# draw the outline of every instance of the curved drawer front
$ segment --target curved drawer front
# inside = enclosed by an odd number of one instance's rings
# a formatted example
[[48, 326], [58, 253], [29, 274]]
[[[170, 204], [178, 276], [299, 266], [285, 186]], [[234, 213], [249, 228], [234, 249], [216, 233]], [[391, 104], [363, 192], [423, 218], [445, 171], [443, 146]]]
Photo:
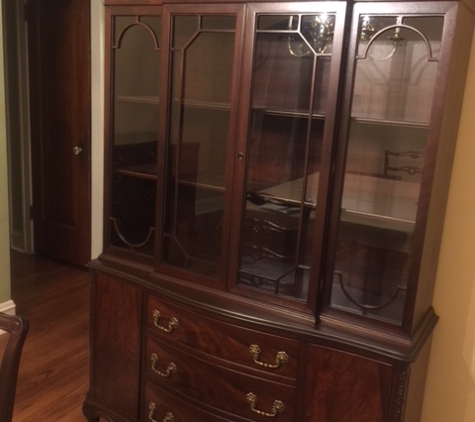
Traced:
[[143, 420], [150, 422], [157, 421], [172, 422], [232, 422], [231, 420], [222, 418], [203, 411], [153, 385], [147, 384], [145, 392], [144, 409], [143, 413], [147, 416]]
[[266, 373], [265, 377], [273, 377], [280, 382], [284, 382], [295, 385], [300, 354], [300, 343], [297, 341], [235, 326], [212, 319], [159, 300], [155, 298], [150, 298], [148, 308], [148, 326], [153, 332], [167, 339], [211, 355], [217, 358], [227, 360], [236, 364]]
[[[147, 361], [145, 370], [147, 377], [158, 385], [176, 392], [184, 397], [192, 398], [196, 404], [202, 403], [208, 406], [210, 410], [217, 409], [253, 420], [257, 416], [265, 420], [264, 416], [275, 417], [275, 421], [282, 422], [293, 421], [294, 404], [296, 393], [296, 388], [269, 380], [240, 373], [207, 361], [205, 355], [198, 353], [191, 355], [148, 337], [147, 346]], [[170, 371], [171, 367], [175, 368]]]

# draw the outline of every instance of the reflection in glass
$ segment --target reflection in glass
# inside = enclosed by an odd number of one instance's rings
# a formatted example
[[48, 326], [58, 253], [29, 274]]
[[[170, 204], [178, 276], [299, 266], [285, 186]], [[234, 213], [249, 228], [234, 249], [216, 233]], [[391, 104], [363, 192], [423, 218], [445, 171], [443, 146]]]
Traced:
[[181, 15], [173, 17], [171, 64], [170, 126], [168, 150], [168, 160], [171, 164], [167, 172], [167, 206], [165, 212], [164, 262], [197, 273], [215, 278], [219, 276], [221, 262], [222, 222], [224, 210], [225, 182], [225, 167], [228, 139], [230, 102], [236, 19], [233, 15]]
[[333, 307], [394, 323], [401, 323], [404, 299], [413, 250], [412, 245], [421, 185], [421, 180], [437, 67], [437, 57], [442, 31], [441, 17], [424, 18], [397, 16], [362, 16], [360, 20], [352, 109], [339, 229], [333, 276], [331, 303]]
[[[335, 20], [335, 16], [324, 14], [319, 15], [303, 16], [302, 15], [300, 29], [300, 36], [297, 37], [290, 35], [288, 39], [289, 47], [289, 52], [293, 55], [300, 57], [313, 54], [320, 54], [331, 51]], [[295, 21], [295, 16], [291, 18]], [[293, 27], [289, 24], [289, 29]]]
[[319, 178], [325, 107], [331, 56], [334, 15], [315, 14], [311, 15], [259, 15], [257, 21], [253, 75], [253, 85], [245, 180], [246, 200], [244, 206], [241, 230], [239, 284], [275, 295], [282, 295], [305, 301], [308, 290], [308, 275]]
[[113, 89], [112, 132], [112, 171], [111, 194], [111, 230], [110, 241], [111, 245], [154, 256], [154, 241], [155, 219], [154, 215], [156, 196], [156, 156], [158, 136], [159, 89], [160, 73], [159, 61], [160, 57], [160, 37], [161, 18], [156, 16], [117, 16], [114, 21], [113, 58], [114, 85]]
[[[441, 31], [435, 30], [428, 31], [428, 35], [413, 27], [408, 26], [404, 17], [373, 17], [363, 16], [360, 21], [360, 41], [358, 45], [357, 67], [355, 79], [352, 109], [352, 116], [356, 117], [415, 123], [428, 124], [430, 117], [434, 83], [437, 70], [437, 58], [440, 47], [440, 41]], [[436, 29], [441, 27], [441, 17], [433, 17], [433, 21]], [[427, 17], [422, 22], [413, 18], [409, 21], [419, 23], [420, 27], [427, 26]]]

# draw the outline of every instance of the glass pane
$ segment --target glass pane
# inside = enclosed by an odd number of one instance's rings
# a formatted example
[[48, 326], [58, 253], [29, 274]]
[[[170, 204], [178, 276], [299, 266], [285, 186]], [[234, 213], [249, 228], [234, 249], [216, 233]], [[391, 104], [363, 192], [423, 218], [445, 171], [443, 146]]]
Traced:
[[244, 214], [241, 230], [241, 248], [239, 279], [240, 284], [274, 295], [281, 295], [304, 301], [308, 293], [308, 276], [314, 224], [325, 117], [327, 83], [330, 67], [332, 38], [335, 16], [323, 14], [282, 16], [268, 15], [257, 16], [258, 28], [256, 32], [253, 75], [253, 86], [247, 156]]
[[137, 18], [134, 16], [115, 16], [113, 20], [114, 29], [113, 34], [113, 43], [115, 47], [120, 42], [120, 38], [123, 33], [125, 28], [135, 23]]
[[173, 20], [172, 87], [168, 161], [172, 163], [168, 173], [167, 184], [167, 203], [165, 219], [164, 262], [211, 277], [218, 278], [221, 262], [222, 222], [224, 210], [226, 159], [228, 139], [230, 103], [236, 20], [234, 16], [175, 16]]
[[203, 16], [202, 19], [203, 30], [229, 30], [234, 31], [236, 24], [236, 16]]
[[[431, 110], [433, 91], [437, 69], [437, 63], [431, 44], [436, 51], [440, 43], [440, 37], [437, 41], [429, 42], [428, 38], [415, 27], [403, 26], [396, 18], [363, 16], [360, 22], [360, 41], [358, 45], [358, 54], [353, 99], [352, 115], [356, 117], [428, 124]], [[429, 32], [430, 37], [437, 33], [441, 36], [439, 17], [425, 18], [424, 23], [427, 27], [427, 19], [432, 19], [436, 29]], [[423, 23], [413, 17], [409, 22]]]
[[284, 31], [289, 30], [295, 31], [298, 30], [298, 25], [300, 21], [299, 16], [289, 15], [261, 15], [257, 17], [257, 31], [264, 31], [268, 30], [275, 33], [276, 31], [280, 30]]
[[172, 34], [172, 48], [180, 50], [184, 48], [185, 44], [191, 41], [194, 34], [196, 34], [199, 30], [199, 17], [194, 15], [189, 16], [179, 16], [174, 18], [173, 22], [174, 30]]
[[157, 39], [159, 39], [161, 32], [161, 25], [162, 23], [161, 19], [157, 19], [157, 17], [153, 16], [141, 16], [139, 19], [143, 24], [149, 27], [154, 34]]
[[156, 156], [158, 136], [160, 57], [159, 41], [161, 19], [155, 16], [146, 17], [119, 17], [115, 20], [116, 40], [113, 50], [114, 83], [113, 121], [112, 179], [111, 188], [111, 244], [120, 247], [150, 255], [154, 254], [155, 207], [156, 195]]
[[[347, 158], [334, 271], [331, 303], [333, 307], [394, 323], [402, 323], [403, 306], [412, 250], [412, 244], [419, 199], [424, 156], [428, 134], [431, 109], [438, 64], [429, 45], [440, 44], [441, 22], [439, 17], [425, 18], [383, 17], [379, 18], [365, 16], [360, 19], [360, 36], [356, 66]], [[418, 27], [409, 27], [410, 22]]]
[[417, 16], [413, 17], [404, 17], [403, 22], [404, 24], [409, 26], [422, 32], [427, 39], [431, 49], [433, 57], [438, 58], [440, 52], [440, 48], [443, 30], [444, 21], [444, 17], [436, 17]]

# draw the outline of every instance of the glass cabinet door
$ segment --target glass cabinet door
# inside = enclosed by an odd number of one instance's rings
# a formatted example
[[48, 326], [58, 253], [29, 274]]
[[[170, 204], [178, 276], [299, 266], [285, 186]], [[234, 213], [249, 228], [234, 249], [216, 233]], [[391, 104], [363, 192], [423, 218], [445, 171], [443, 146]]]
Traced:
[[109, 65], [112, 83], [110, 90], [110, 115], [111, 126], [109, 130], [111, 142], [110, 159], [111, 176], [110, 189], [110, 245], [144, 254], [150, 256], [154, 256], [155, 230], [155, 211], [157, 174], [156, 169], [158, 134], [160, 67], [160, 48], [161, 16], [142, 14], [140, 15], [113, 15], [110, 19], [110, 32], [109, 37], [111, 55]]
[[429, 136], [429, 127], [444, 25], [444, 16], [408, 13], [381, 14], [357, 12], [353, 23], [357, 28], [356, 40], [352, 52], [354, 60], [353, 90], [350, 115], [347, 152], [334, 265], [332, 277], [330, 307], [396, 324], [402, 323], [407, 288], [412, 266], [416, 265], [420, 252], [417, 248], [414, 235], [419, 207], [425, 157]]
[[223, 233], [225, 214], [225, 204], [228, 199], [226, 184], [228, 147], [234, 142], [232, 126], [236, 108], [231, 102], [236, 90], [235, 76], [240, 65], [236, 65], [237, 46], [239, 39], [238, 30], [242, 24], [242, 6], [188, 6], [184, 7], [170, 6], [170, 14], [167, 18], [170, 25], [169, 34], [169, 81], [166, 147], [167, 164], [164, 184], [165, 188], [163, 209], [164, 213], [160, 262], [168, 267], [184, 270], [211, 280], [218, 280], [222, 273], [226, 247], [223, 247]]
[[332, 125], [327, 126], [327, 113], [333, 115], [328, 109], [334, 102], [329, 101], [329, 87], [338, 83], [331, 83], [332, 75], [338, 75], [339, 47], [341, 36], [341, 23], [344, 19], [341, 7], [331, 3], [310, 3], [304, 8], [286, 3], [277, 14], [275, 4], [270, 7], [256, 6], [248, 25], [253, 24], [252, 36], [246, 46], [252, 45], [252, 73], [247, 125], [243, 199], [239, 238], [238, 286], [249, 293], [258, 292], [267, 294], [269, 298], [284, 297], [305, 303], [309, 292], [309, 278], [317, 207], [325, 205], [318, 204], [324, 145], [332, 142]]

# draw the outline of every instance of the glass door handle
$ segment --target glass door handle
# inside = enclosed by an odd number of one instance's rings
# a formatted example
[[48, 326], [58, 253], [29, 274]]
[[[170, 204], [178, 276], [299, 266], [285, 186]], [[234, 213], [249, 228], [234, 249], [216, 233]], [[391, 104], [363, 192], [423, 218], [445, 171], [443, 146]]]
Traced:
[[74, 156], [75, 155], [80, 155], [82, 153], [83, 149], [81, 147], [77, 146], [76, 145], [73, 149]]

